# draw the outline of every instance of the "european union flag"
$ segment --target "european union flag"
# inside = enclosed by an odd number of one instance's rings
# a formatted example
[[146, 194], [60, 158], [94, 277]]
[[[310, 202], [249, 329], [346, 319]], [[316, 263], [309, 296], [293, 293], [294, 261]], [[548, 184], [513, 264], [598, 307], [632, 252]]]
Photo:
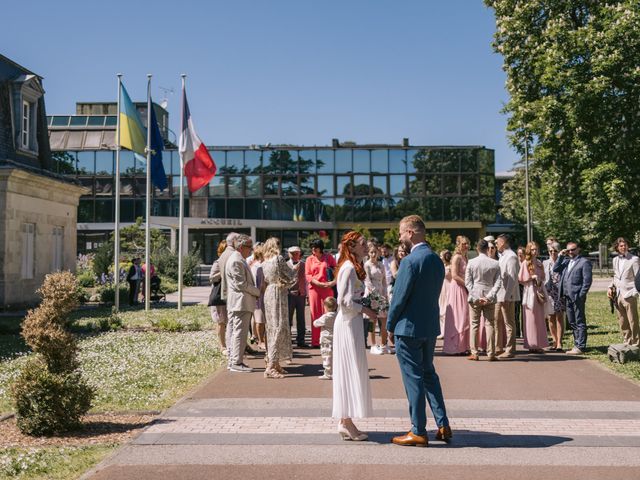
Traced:
[[162, 154], [164, 141], [160, 131], [153, 106], [153, 101], [150, 102], [151, 108], [150, 117], [151, 115], [150, 136], [151, 161], [150, 169], [151, 181], [158, 189], [163, 190], [167, 188], [168, 184], [166, 175], [162, 161]]

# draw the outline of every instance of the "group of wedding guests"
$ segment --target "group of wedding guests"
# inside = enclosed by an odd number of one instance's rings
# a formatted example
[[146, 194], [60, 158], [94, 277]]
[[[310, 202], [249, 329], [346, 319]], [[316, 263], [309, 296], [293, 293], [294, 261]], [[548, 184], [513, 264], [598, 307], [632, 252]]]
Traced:
[[[564, 250], [554, 238], [548, 238], [546, 244], [549, 258], [543, 261], [538, 258], [542, 252], [535, 241], [513, 251], [510, 235], [502, 234], [495, 239], [490, 236], [478, 241], [476, 245], [477, 257], [467, 260], [471, 244], [466, 236], [457, 236], [453, 256], [447, 249], [440, 254], [445, 266], [446, 275], [440, 298], [441, 325], [444, 354], [467, 355], [469, 360], [478, 361], [480, 352], [485, 352], [489, 361], [514, 357], [516, 350], [516, 337], [519, 318], [518, 310], [522, 310], [522, 333], [524, 348], [533, 353], [542, 353], [546, 350], [562, 352], [565, 320], [565, 312], [574, 337], [574, 346], [565, 352], [571, 356], [583, 353], [587, 340], [585, 309], [586, 296], [592, 283], [591, 264], [581, 253], [577, 242], [569, 242]], [[553, 341], [550, 345], [548, 335]]]
[[[255, 353], [246, 340], [249, 335], [259, 350], [264, 351], [267, 365], [264, 377], [281, 378], [287, 373], [281, 365], [292, 360], [292, 342], [299, 348], [320, 348], [323, 359], [323, 379], [331, 379], [333, 321], [337, 310], [337, 279], [336, 272], [342, 249], [334, 256], [324, 250], [324, 241], [317, 239], [310, 244], [311, 254], [303, 260], [301, 250], [297, 245], [287, 248], [288, 260], [282, 253], [279, 239], [275, 238], [254, 245], [250, 237], [232, 232], [218, 245], [218, 258], [212, 266], [210, 277], [212, 287], [209, 303], [212, 318], [216, 324], [223, 352], [228, 358], [229, 371], [238, 372], [249, 372], [253, 370], [243, 362], [244, 352]], [[394, 347], [387, 337], [386, 318], [392, 287], [398, 272], [400, 263], [407, 253], [404, 244], [393, 249], [388, 244], [382, 245], [373, 239], [366, 242], [366, 254], [363, 260], [364, 282], [364, 302], [376, 315], [363, 315], [364, 340], [371, 345], [370, 353], [379, 355], [395, 353]], [[307, 330], [305, 312], [307, 302], [311, 317], [310, 345], [306, 343]], [[296, 328], [295, 339], [292, 333], [293, 324]], [[380, 334], [376, 340], [376, 329]]]

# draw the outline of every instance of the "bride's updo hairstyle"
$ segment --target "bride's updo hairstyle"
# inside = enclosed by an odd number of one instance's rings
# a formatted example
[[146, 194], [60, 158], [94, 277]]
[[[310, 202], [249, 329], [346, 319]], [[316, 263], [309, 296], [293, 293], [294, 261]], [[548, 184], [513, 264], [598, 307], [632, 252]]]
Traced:
[[340, 258], [337, 264], [336, 279], [337, 277], [337, 272], [346, 261], [351, 261], [355, 268], [357, 277], [362, 281], [366, 278], [366, 273], [360, 260], [356, 258], [352, 251], [362, 237], [362, 234], [354, 231], [349, 231], [343, 235], [341, 242]]

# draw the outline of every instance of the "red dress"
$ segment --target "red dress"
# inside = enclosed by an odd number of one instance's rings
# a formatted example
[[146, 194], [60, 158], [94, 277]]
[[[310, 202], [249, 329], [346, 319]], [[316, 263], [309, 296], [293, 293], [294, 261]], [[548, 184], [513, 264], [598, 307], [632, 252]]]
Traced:
[[311, 279], [321, 282], [328, 282], [327, 269], [332, 267], [335, 279], [335, 272], [336, 262], [333, 256], [327, 253], [323, 253], [320, 260], [314, 255], [310, 255], [305, 262], [305, 274], [308, 285], [308, 298], [311, 315], [312, 331], [311, 346], [320, 346], [320, 327], [313, 327], [313, 321], [318, 318], [324, 313], [323, 308], [323, 303], [324, 299], [333, 295], [333, 289], [330, 287], [326, 288], [318, 287], [312, 283]]

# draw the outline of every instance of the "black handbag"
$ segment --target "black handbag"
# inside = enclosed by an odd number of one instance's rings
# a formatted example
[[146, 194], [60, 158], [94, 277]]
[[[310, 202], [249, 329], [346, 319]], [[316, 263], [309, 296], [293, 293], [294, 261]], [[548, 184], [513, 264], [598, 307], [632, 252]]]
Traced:
[[207, 306], [215, 306], [226, 305], [226, 301], [221, 299], [221, 282], [217, 282], [212, 285]]

